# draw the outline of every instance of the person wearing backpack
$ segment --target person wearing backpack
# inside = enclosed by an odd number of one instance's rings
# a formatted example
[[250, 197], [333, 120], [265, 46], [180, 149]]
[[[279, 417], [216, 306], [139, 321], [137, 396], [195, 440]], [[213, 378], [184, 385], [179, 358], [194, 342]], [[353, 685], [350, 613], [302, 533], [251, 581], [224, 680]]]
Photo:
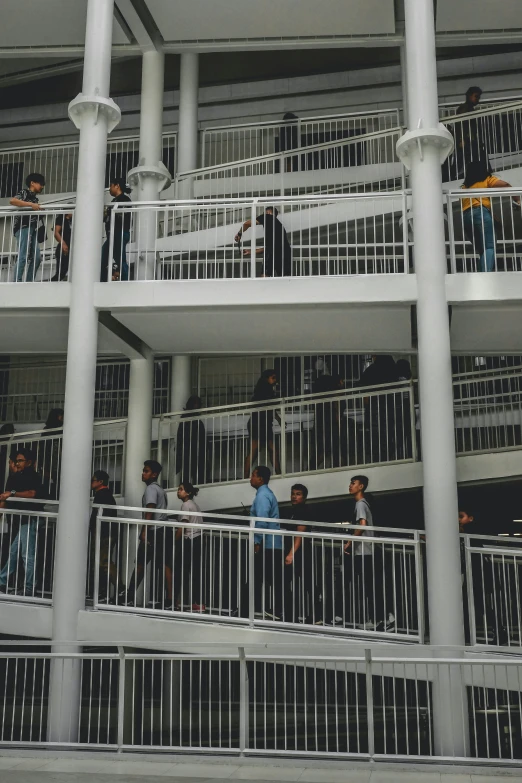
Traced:
[[[33, 282], [41, 262], [41, 255], [38, 240], [38, 227], [39, 219], [38, 215], [15, 215], [13, 233], [18, 243], [18, 255], [15, 273], [15, 282], [22, 282], [25, 267], [27, 263], [26, 282]], [[38, 197], [45, 186], [45, 178], [40, 173], [32, 173], [27, 176], [25, 183], [26, 187], [20, 190], [10, 201], [10, 205], [19, 208], [29, 208], [37, 213], [41, 208]]]
[[384, 564], [381, 546], [374, 543], [366, 543], [365, 539], [374, 538], [373, 533], [367, 529], [373, 527], [372, 511], [365, 495], [369, 480], [366, 475], [355, 475], [350, 481], [349, 492], [355, 501], [353, 524], [360, 526], [353, 534], [356, 540], [349, 539], [344, 546], [344, 558], [345, 625], [347, 624], [348, 607], [353, 608], [351, 626], [356, 624], [366, 630], [391, 631], [395, 626], [395, 618], [391, 615], [386, 621], [384, 601]]

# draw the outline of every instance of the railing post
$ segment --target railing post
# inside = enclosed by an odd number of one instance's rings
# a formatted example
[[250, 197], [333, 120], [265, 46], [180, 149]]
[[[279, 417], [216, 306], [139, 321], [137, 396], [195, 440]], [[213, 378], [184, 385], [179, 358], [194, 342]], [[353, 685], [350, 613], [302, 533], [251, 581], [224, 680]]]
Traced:
[[112, 272], [113, 256], [114, 242], [115, 220], [115, 215], [118, 204], [116, 203], [111, 209], [110, 219], [110, 223], [109, 250], [107, 268], [107, 281], [102, 282], [112, 282]]
[[280, 409], [280, 419], [281, 441], [280, 463], [281, 477], [285, 476], [287, 472], [286, 465], [286, 414], [285, 416], [286, 407], [283, 402]]
[[[446, 194], [446, 213], [448, 221], [448, 233], [450, 248], [450, 270], [452, 274], [456, 274], [456, 258], [454, 234], [454, 218], [451, 203], [451, 195], [448, 191]], [[459, 208], [461, 204], [461, 202], [459, 198]]]
[[472, 564], [470, 548], [470, 539], [469, 535], [464, 535], [465, 559], [465, 585], [467, 597], [470, 637], [470, 645], [477, 645], [476, 628], [475, 606], [474, 599], [474, 588], [472, 574]]
[[125, 697], [125, 676], [126, 662], [124, 648], [120, 646], [118, 648], [119, 659], [118, 700], [117, 725], [117, 737], [118, 753], [121, 753], [124, 739], [124, 719]]
[[416, 418], [415, 404], [414, 385], [412, 380], [410, 386], [410, 390], [409, 394], [410, 398], [410, 415], [411, 431], [412, 453], [412, 461], [417, 462], [418, 460]]
[[[250, 241], [251, 263], [251, 278], [256, 279], [256, 217], [258, 199], [254, 199], [251, 208], [251, 229], [250, 227], [251, 234]], [[265, 262], [264, 255], [263, 258], [263, 275], [264, 277]]]
[[365, 653], [366, 687], [367, 722], [368, 740], [368, 751], [370, 758], [373, 758], [375, 754], [375, 738], [374, 723], [373, 700], [372, 658], [371, 650], [366, 648]]
[[255, 539], [254, 541], [255, 522], [254, 518], [251, 518], [248, 542], [248, 572], [247, 576], [248, 580], [248, 600], [249, 604], [248, 609], [249, 624], [253, 628], [255, 617]]
[[98, 510], [96, 517], [95, 540], [95, 550], [93, 582], [94, 586], [93, 603], [93, 609], [97, 610], [99, 599], [99, 579], [100, 557], [101, 522], [101, 516], [104, 510], [101, 506]]
[[239, 727], [239, 744], [240, 756], [244, 757], [249, 740], [249, 687], [248, 668], [246, 660], [244, 647], [239, 647], [240, 685], [240, 704]]
[[417, 618], [419, 643], [424, 645], [425, 635], [425, 616], [424, 593], [423, 565], [421, 543], [418, 531], [414, 531], [414, 551], [415, 573], [415, 577], [417, 596]]
[[409, 228], [407, 204], [407, 195], [405, 190], [403, 188], [402, 195], [402, 218], [403, 222], [402, 226], [403, 234], [402, 240], [403, 240], [404, 270], [405, 275], [409, 273]]

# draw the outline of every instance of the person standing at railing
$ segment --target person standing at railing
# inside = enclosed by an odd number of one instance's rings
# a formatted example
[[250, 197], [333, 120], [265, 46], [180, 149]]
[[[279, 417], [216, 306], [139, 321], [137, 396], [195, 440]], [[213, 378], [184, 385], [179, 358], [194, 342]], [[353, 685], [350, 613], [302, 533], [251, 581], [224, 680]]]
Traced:
[[[396, 459], [396, 419], [395, 394], [390, 392], [381, 394], [373, 394], [370, 389], [363, 400], [365, 415], [365, 433], [366, 437], [364, 462], [369, 463], [383, 462]], [[359, 382], [359, 387], [367, 387], [387, 385], [396, 383], [399, 378], [395, 361], [391, 355], [372, 355], [372, 362], [364, 371]]]
[[[279, 150], [281, 153], [290, 152], [299, 148], [299, 135], [298, 116], [291, 112], [286, 112], [283, 117], [283, 125], [280, 126], [279, 133]], [[284, 169], [286, 172], [297, 171], [299, 168], [299, 155], [288, 157], [284, 157]], [[275, 172], [279, 173], [278, 161], [276, 161], [276, 165]]]
[[[174, 596], [177, 609], [183, 609], [186, 602], [185, 597], [188, 597], [188, 602], [193, 612], [205, 612], [206, 608], [203, 599], [203, 576], [205, 570], [203, 566], [205, 558], [203, 530], [191, 527], [176, 527], [175, 544], [174, 571]], [[188, 481], [184, 481], [178, 486], [177, 495], [182, 502], [181, 512], [178, 516], [179, 523], [203, 525], [203, 517], [189, 515], [185, 512], [201, 513], [201, 509], [194, 499], [199, 494], [199, 488], [195, 487]]]
[[39, 450], [38, 466], [41, 469], [44, 487], [48, 494], [49, 499], [59, 499], [59, 483], [61, 463], [61, 452], [63, 429], [64, 413], [64, 409], [58, 408], [50, 409], [41, 437], [44, 441]]
[[[11, 545], [8, 559], [0, 572], [0, 592], [7, 593], [9, 578], [14, 573], [17, 580], [18, 560], [22, 559], [25, 571], [22, 595], [29, 596], [35, 596], [35, 562], [37, 535], [39, 520], [37, 513], [44, 507], [40, 504], [18, 502], [15, 498], [29, 499], [33, 500], [42, 497], [42, 486], [41, 479], [34, 467], [34, 455], [31, 450], [24, 448], [19, 448], [14, 459], [15, 472], [10, 474], [6, 483], [5, 490], [0, 496], [0, 508], [11, 508], [14, 518], [18, 517], [19, 523], [19, 529]], [[21, 510], [26, 513], [20, 515]]]
[[[182, 478], [194, 483], [206, 483], [207, 477], [207, 443], [205, 427], [203, 423], [194, 412], [202, 408], [202, 399], [196, 395], [192, 395], [187, 401], [177, 432], [176, 437], [176, 474], [180, 474]], [[190, 419], [188, 422], [183, 419]]]
[[69, 269], [69, 264], [72, 233], [72, 223], [73, 217], [72, 213], [58, 214], [55, 221], [54, 236], [58, 244], [55, 249], [56, 270], [50, 282], [64, 281], [67, 277]]
[[[457, 178], [461, 176], [465, 166], [471, 161], [488, 159], [484, 143], [485, 139], [481, 122], [478, 118], [467, 118], [463, 117], [461, 121], [457, 122], [452, 126], [455, 139], [454, 162], [454, 174]], [[459, 105], [456, 111], [456, 116], [472, 114], [478, 106], [482, 93], [481, 87], [473, 86], [467, 89], [465, 102]]]
[[[115, 209], [114, 232], [112, 243], [112, 269], [111, 276], [113, 280], [118, 279], [124, 281], [129, 280], [129, 272], [126, 257], [126, 246], [130, 240], [131, 216], [130, 211], [124, 212]], [[111, 220], [112, 206], [106, 206], [104, 214], [104, 220], [106, 239], [102, 247], [100, 282], [106, 282], [108, 278], [109, 259], [111, 240]], [[130, 203], [132, 199], [127, 195], [130, 191], [123, 178], [113, 178], [110, 183], [109, 190], [113, 198], [111, 203], [123, 204]]]
[[[18, 256], [14, 278], [16, 282], [22, 282], [24, 270], [27, 264], [26, 282], [33, 282], [41, 262], [41, 256], [38, 241], [38, 225], [39, 219], [37, 215], [16, 215], [14, 220], [13, 233], [18, 242]], [[41, 208], [38, 197], [45, 186], [45, 178], [40, 173], [31, 173], [26, 179], [26, 186], [10, 200], [10, 205], [19, 208], [30, 208], [37, 213]]]
[[[490, 272], [495, 271], [496, 263], [496, 242], [494, 220], [490, 197], [470, 197], [462, 199], [461, 207], [463, 216], [464, 235], [472, 243], [474, 250], [480, 253], [479, 264], [479, 272]], [[462, 189], [510, 188], [511, 184], [493, 175], [486, 161], [478, 160], [468, 163]], [[515, 201], [520, 207], [520, 197], [515, 197]]]
[[310, 523], [312, 519], [312, 512], [307, 504], [308, 488], [302, 484], [294, 484], [291, 489], [291, 507], [283, 511], [282, 519], [289, 521], [280, 522], [281, 529], [292, 533], [283, 537], [285, 583], [284, 618], [286, 622], [297, 623], [302, 616], [304, 624], [322, 623], [322, 606], [320, 601], [322, 574], [321, 551], [315, 552], [314, 542], [312, 538], [297, 535], [304, 532], [310, 533], [315, 530]]
[[[274, 416], [278, 417], [275, 408], [258, 412], [253, 412], [247, 426], [250, 439], [250, 450], [245, 460], [244, 467], [244, 478], [250, 477], [251, 466], [257, 457], [260, 448], [267, 447], [275, 474], [280, 472], [280, 467], [277, 449], [274, 442], [273, 427]], [[259, 408], [263, 402], [267, 406], [278, 397], [275, 388], [277, 381], [277, 375], [275, 369], [266, 369], [257, 381], [251, 401], [260, 403]], [[282, 432], [282, 437], [286, 436]]]
[[[342, 401], [338, 398], [332, 401], [323, 397], [319, 397], [313, 402], [314, 410], [314, 431], [315, 435], [310, 462], [310, 470], [316, 471], [321, 465], [325, 466], [328, 456], [331, 460], [331, 468], [338, 468], [341, 464], [341, 434], [342, 418], [344, 411]], [[343, 388], [344, 380], [337, 374], [330, 375], [324, 374], [318, 376], [313, 384], [312, 391], [313, 395], [321, 394], [326, 395], [329, 391], [333, 394]]]
[[[283, 543], [281, 534], [254, 534], [255, 571], [254, 575], [256, 599], [255, 603], [257, 613], [261, 612], [267, 619], [280, 620], [283, 615]], [[262, 517], [255, 521], [255, 528], [280, 531], [278, 502], [274, 494], [268, 485], [272, 474], [267, 466], [259, 466], [251, 473], [250, 484], [256, 491], [256, 495], [250, 510], [251, 517]], [[270, 519], [275, 521], [265, 521]]]
[[[265, 212], [256, 218], [256, 225], [261, 225], [264, 230], [263, 246], [255, 249], [256, 254], [264, 256], [264, 265], [261, 277], [292, 277], [292, 252], [287, 233], [278, 216], [279, 212], [276, 207], [269, 206], [265, 208]], [[235, 242], [240, 242], [243, 234], [252, 224], [252, 220], [247, 220], [235, 236]], [[245, 249], [242, 254], [248, 258], [251, 254], [250, 249]]]
[[[122, 581], [116, 565], [112, 559], [112, 553], [118, 542], [118, 525], [104, 520], [100, 524], [99, 549], [99, 582], [98, 599], [99, 603], [116, 603], [118, 599], [110, 600], [109, 595], [110, 584], [114, 587], [119, 600], [125, 599], [126, 588]], [[115, 498], [109, 487], [110, 479], [108, 473], [102, 470], [98, 470], [93, 473], [91, 481], [91, 488], [94, 492], [93, 503], [99, 506], [104, 506], [101, 510], [101, 517], [117, 517]], [[91, 586], [90, 593], [94, 595], [93, 587], [95, 575], [96, 545], [96, 533], [97, 519], [100, 509], [94, 507], [91, 512], [89, 533], [90, 549], [89, 563], [90, 567], [89, 580]]]
[[[136, 593], [144, 578], [147, 565], [153, 560], [153, 572], [150, 579], [154, 580], [155, 574], [159, 571], [160, 579], [160, 588], [162, 599], [160, 603], [163, 609], [166, 588], [166, 602], [171, 604], [173, 594], [172, 565], [174, 541], [173, 528], [155, 524], [148, 525], [147, 522], [161, 523], [169, 520], [169, 515], [165, 513], [168, 507], [166, 492], [157, 481], [162, 471], [162, 465], [154, 460], [148, 460], [143, 464], [142, 479], [146, 486], [142, 499], [142, 507], [148, 509], [144, 515], [144, 523], [141, 530], [136, 555], [135, 569], [132, 575], [124, 603], [128, 606], [134, 606], [136, 602]], [[146, 595], [144, 595], [142, 606], [146, 605]], [[155, 591], [153, 585], [153, 596]]]

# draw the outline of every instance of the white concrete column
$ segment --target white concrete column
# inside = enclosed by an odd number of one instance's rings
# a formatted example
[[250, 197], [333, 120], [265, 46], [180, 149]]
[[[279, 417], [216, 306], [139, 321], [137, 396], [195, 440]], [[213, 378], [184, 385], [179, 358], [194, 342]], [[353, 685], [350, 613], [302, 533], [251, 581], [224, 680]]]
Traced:
[[409, 123], [408, 112], [408, 86], [406, 56], [406, 44], [402, 43], [400, 47], [400, 58], [401, 80], [401, 93], [402, 99], [403, 121], [404, 126], [408, 127]]
[[150, 459], [153, 405], [154, 359], [151, 351], [147, 351], [147, 355], [142, 358], [131, 358], [130, 363], [128, 415], [125, 456], [125, 504], [133, 506], [141, 506], [144, 485], [141, 480], [143, 464], [146, 459]]
[[[142, 75], [140, 121], [139, 165], [128, 173], [129, 182], [133, 188], [133, 200], [140, 202], [158, 201], [161, 191], [171, 185], [171, 177], [162, 160], [163, 99], [164, 89], [164, 51], [152, 49], [142, 53]], [[157, 213], [154, 209], [143, 209], [138, 211], [135, 223], [134, 242], [138, 252], [134, 272], [135, 279], [154, 279], [156, 266], [155, 242], [158, 235]]]
[[172, 357], [171, 370], [171, 388], [170, 411], [182, 411], [191, 393], [191, 357], [187, 355], [176, 355]]
[[[458, 522], [457, 484], [449, 320], [445, 289], [446, 255], [442, 196], [441, 164], [453, 146], [451, 135], [439, 125], [433, 0], [405, 0], [406, 52], [408, 95], [409, 131], [397, 143], [397, 152], [410, 168], [413, 208], [415, 266], [418, 285], [417, 321], [418, 336], [419, 387], [423, 469], [423, 482], [430, 631], [430, 643], [439, 646], [459, 646], [464, 644], [464, 627]], [[437, 751], [446, 755], [465, 755], [467, 747], [466, 721], [461, 712], [455, 712], [455, 696], [467, 715], [465, 689], [454, 688], [453, 694], [443, 687], [437, 689], [434, 711]]]
[[199, 83], [199, 54], [187, 52], [181, 54], [180, 71], [179, 118], [177, 162], [178, 173], [195, 169], [198, 163], [198, 105]]
[[[90, 493], [98, 319], [94, 304], [94, 284], [99, 280], [107, 135], [119, 120], [120, 111], [109, 97], [113, 12], [113, 0], [88, 0], [82, 93], [70, 104], [69, 115], [80, 131], [78, 170], [77, 204], [74, 219], [74, 246], [69, 323], [60, 501], [56, 541], [53, 610], [53, 651], [60, 653], [80, 649], [66, 644], [77, 640], [78, 612], [85, 607], [85, 593]], [[78, 715], [80, 697], [80, 663], [56, 660], [51, 668], [48, 737], [54, 741], [77, 741]]]

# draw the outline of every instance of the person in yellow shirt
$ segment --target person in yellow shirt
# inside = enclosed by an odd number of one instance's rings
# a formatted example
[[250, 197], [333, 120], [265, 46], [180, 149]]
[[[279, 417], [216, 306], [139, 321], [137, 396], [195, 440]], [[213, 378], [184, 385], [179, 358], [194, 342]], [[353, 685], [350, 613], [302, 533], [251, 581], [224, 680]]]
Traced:
[[[465, 236], [473, 245], [474, 249], [480, 254], [479, 263], [479, 271], [495, 271], [495, 230], [490, 198], [486, 196], [471, 197], [462, 199], [463, 224]], [[493, 175], [486, 161], [476, 160], [467, 164], [464, 182], [462, 186], [463, 189], [481, 189], [511, 187], [509, 183]], [[515, 199], [520, 205], [520, 198]]]

